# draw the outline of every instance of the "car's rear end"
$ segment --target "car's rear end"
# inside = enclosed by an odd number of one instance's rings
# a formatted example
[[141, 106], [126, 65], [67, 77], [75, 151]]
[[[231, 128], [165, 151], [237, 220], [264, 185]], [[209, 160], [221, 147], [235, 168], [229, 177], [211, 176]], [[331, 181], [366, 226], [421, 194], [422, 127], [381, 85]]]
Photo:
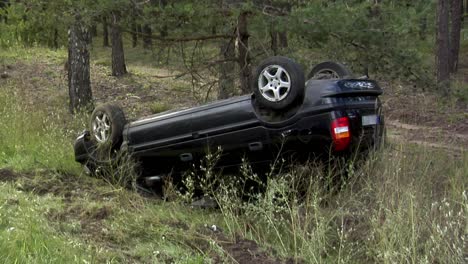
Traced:
[[353, 152], [359, 150], [365, 150], [379, 146], [381, 142], [384, 130], [384, 117], [382, 113], [382, 106], [379, 97], [382, 93], [382, 90], [376, 82], [371, 80], [350, 79], [348, 80], [342, 80], [328, 81], [329, 85], [324, 85], [326, 81], [313, 81], [309, 82], [308, 87], [311, 93], [315, 93], [314, 98], [308, 100], [321, 100], [315, 103], [320, 107], [328, 106], [330, 110], [330, 118], [329, 125], [330, 137], [332, 141], [332, 149], [334, 153], [345, 152]]
[[292, 153], [298, 153], [297, 157], [309, 159], [311, 155], [327, 158], [331, 155], [343, 156], [356, 153], [358, 151], [373, 149], [379, 146], [384, 132], [384, 118], [382, 112], [382, 107], [379, 97], [383, 91], [375, 81], [354, 79], [345, 80], [309, 80], [306, 86], [304, 100], [297, 109], [292, 108], [281, 113], [283, 118], [269, 116], [265, 114], [260, 114], [260, 119], [264, 120], [269, 132], [269, 137], [275, 146], [281, 145], [280, 149], [288, 156]]

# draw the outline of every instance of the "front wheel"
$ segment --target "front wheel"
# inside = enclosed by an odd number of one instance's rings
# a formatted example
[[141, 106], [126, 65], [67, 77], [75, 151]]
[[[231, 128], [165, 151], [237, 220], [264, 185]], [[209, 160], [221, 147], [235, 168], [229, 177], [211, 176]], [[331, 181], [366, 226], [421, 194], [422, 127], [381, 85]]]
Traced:
[[126, 123], [126, 119], [123, 110], [119, 106], [112, 104], [104, 104], [96, 107], [91, 116], [90, 124], [91, 138], [99, 147], [108, 146], [112, 149], [117, 148], [122, 142], [122, 134], [124, 127]]

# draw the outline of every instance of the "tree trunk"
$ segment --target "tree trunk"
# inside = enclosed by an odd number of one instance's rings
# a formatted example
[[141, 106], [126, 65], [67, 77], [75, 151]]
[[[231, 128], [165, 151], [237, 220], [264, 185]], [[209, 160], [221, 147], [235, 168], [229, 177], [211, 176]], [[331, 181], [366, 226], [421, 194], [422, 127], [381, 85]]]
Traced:
[[136, 24], [135, 19], [136, 18], [132, 17], [132, 21], [131, 25], [132, 31], [131, 36], [132, 34], [132, 46], [133, 48], [137, 47], [138, 43], [138, 26]]
[[[166, 23], [167, 22], [162, 22], [164, 23], [160, 31], [160, 35], [162, 38], [166, 38], [168, 35], [168, 27]], [[159, 5], [162, 10], [163, 8], [163, 12], [164, 12], [164, 8], [167, 6], [168, 2], [167, 0], [159, 0]]]
[[109, 47], [109, 38], [108, 27], [107, 18], [105, 15], [102, 19], [103, 27], [103, 46], [105, 47]]
[[251, 68], [250, 66], [249, 43], [248, 45], [249, 36], [247, 28], [247, 20], [248, 12], [244, 12], [239, 13], [237, 29], [238, 33], [237, 39], [238, 45], [238, 52], [239, 56], [238, 61], [240, 69], [240, 84], [242, 93], [249, 93], [250, 91]]
[[146, 49], [151, 49], [152, 47], [152, 30], [150, 25], [146, 24], [142, 26], [143, 42], [143, 48]]
[[450, 42], [450, 48], [449, 67], [451, 73], [456, 73], [458, 69], [459, 52], [460, 48], [461, 30], [462, 6], [462, 0], [450, 0], [451, 6], [451, 14], [450, 19], [451, 19]]
[[437, 72], [437, 83], [441, 86], [446, 88], [449, 81], [449, 24], [449, 0], [438, 0], [437, 11], [437, 36], [436, 40], [437, 50], [436, 56]]
[[56, 28], [54, 28], [53, 43], [53, 47], [56, 51], [59, 47], [58, 38], [58, 29]]
[[[153, 35], [151, 24], [144, 24], [142, 28], [142, 32], [143, 36], [142, 35], [143, 44], [143, 48], [146, 49], [151, 49], [152, 47], [152, 33]], [[159, 4], [160, 6], [160, 1], [158, 0], [150, 0], [150, 4], [151, 8], [156, 8]], [[154, 17], [158, 15], [157, 14], [153, 9], [150, 13], [150, 15]]]
[[278, 33], [275, 29], [271, 28], [270, 30], [271, 44], [271, 49], [273, 53], [273, 55], [277, 55], [278, 53]]
[[88, 30], [81, 25], [82, 24], [80, 19], [76, 18], [75, 22], [70, 26], [68, 41], [68, 82], [70, 102], [70, 112], [74, 113], [81, 110], [88, 110], [92, 109], [92, 92], [90, 82], [90, 65], [88, 45], [89, 44], [90, 36]]
[[425, 40], [426, 38], [427, 32], [427, 28], [428, 20], [426, 15], [424, 15], [420, 20], [419, 35], [421, 40]]
[[93, 22], [93, 23], [90, 28], [90, 33], [93, 38], [96, 37], [97, 37], [97, 27], [96, 22]]
[[111, 36], [112, 52], [112, 76], [121, 76], [127, 73], [125, 62], [123, 44], [122, 35], [119, 23], [119, 14], [113, 11], [112, 16]]
[[130, 23], [132, 39], [132, 46], [133, 48], [137, 47], [138, 43], [138, 26], [136, 20], [140, 13], [137, 6], [133, 4], [132, 6], [132, 10], [130, 16]]
[[279, 43], [281, 48], [287, 48], [288, 46], [288, 41], [287, 32], [285, 31], [280, 31], [282, 32], [278, 32], [279, 39]]
[[235, 56], [235, 52], [234, 39], [229, 40], [221, 42], [220, 49], [221, 56], [224, 60], [219, 67], [219, 86], [218, 99], [224, 99], [229, 98], [233, 94], [234, 90], [234, 81], [233, 74], [235, 71], [235, 64], [233, 63]]
[[[287, 31], [285, 30], [278, 32], [279, 40], [279, 44], [281, 48], [288, 48], [288, 40]], [[292, 9], [292, 5], [291, 1], [285, 1], [282, 5], [281, 7], [283, 11], [289, 15], [291, 13]]]

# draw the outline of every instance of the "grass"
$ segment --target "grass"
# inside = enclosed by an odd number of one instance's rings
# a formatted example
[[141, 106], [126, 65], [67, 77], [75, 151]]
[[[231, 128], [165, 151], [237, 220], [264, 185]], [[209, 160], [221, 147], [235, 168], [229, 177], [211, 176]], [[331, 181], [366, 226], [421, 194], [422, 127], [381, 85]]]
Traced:
[[151, 112], [154, 114], [160, 113], [171, 109], [171, 107], [165, 103], [163, 102], [155, 102], [151, 104], [150, 107]]
[[[242, 247], [242, 240], [252, 240], [273, 260], [302, 260], [308, 263], [460, 263], [466, 261], [465, 249], [468, 212], [468, 156], [466, 152], [456, 154], [397, 141], [390, 142], [380, 151], [371, 155], [363, 165], [346, 167], [349, 177], [339, 186], [327, 185], [333, 172], [311, 163], [286, 170], [272, 176], [265, 191], [247, 203], [239, 185], [244, 178], [256, 179], [247, 165], [230, 181], [211, 170], [211, 163], [204, 164], [205, 174], [196, 176], [223, 181], [222, 187], [205, 186], [220, 206], [220, 210], [201, 210], [190, 207], [183, 198], [191, 198], [189, 193], [184, 197], [174, 192], [170, 201], [149, 199], [119, 185], [86, 176], [74, 161], [72, 145], [74, 137], [86, 126], [86, 117], [74, 117], [68, 114], [62, 80], [53, 67], [61, 67], [65, 55], [64, 51], [53, 52], [38, 48], [0, 52], [1, 64], [17, 64], [17, 57], [23, 64], [35, 66], [36, 75], [27, 73], [0, 82], [0, 169], [0, 179], [0, 263], [19, 263], [186, 263], [233, 262], [238, 253], [226, 245], [236, 245], [238, 252], [257, 251]], [[137, 86], [139, 79], [149, 75], [144, 66], [138, 66], [137, 78], [119, 80]], [[151, 110], [157, 112], [173, 105], [163, 97]], [[145, 79], [149, 86], [139, 87], [146, 91], [154, 84]], [[212, 225], [217, 226], [220, 232], [209, 230]]]
[[[460, 263], [464, 260], [463, 250], [467, 225], [468, 207], [467, 192], [468, 158], [466, 154], [459, 160], [454, 160], [448, 155], [419, 147], [405, 147], [401, 145], [389, 146], [378, 153], [362, 167], [352, 172], [342, 189], [333, 194], [319, 180], [328, 176], [312, 165], [306, 169], [298, 167], [290, 172], [271, 179], [264, 196], [260, 196], [256, 204], [244, 204], [239, 200], [235, 201], [233, 193], [219, 197], [228, 230], [273, 248], [282, 257], [295, 256], [313, 263], [418, 263], [426, 261], [430, 263]], [[298, 199], [299, 190], [294, 186], [307, 186], [303, 200]]]
[[2, 201], [0, 208], [0, 258], [2, 263], [82, 263], [82, 261], [89, 261], [94, 258], [86, 253], [86, 245], [77, 239], [60, 234], [47, 225], [47, 220], [41, 212], [49, 210], [56, 205], [56, 198], [52, 197], [40, 197], [33, 194], [21, 192], [9, 184], [0, 184], [0, 201]]
[[[196, 238], [194, 229], [211, 216], [202, 212], [190, 210], [177, 203], [169, 204], [147, 201], [135, 193], [124, 189], [115, 189], [99, 180], [77, 175], [61, 175], [50, 172], [41, 172], [16, 179], [14, 182], [0, 184], [1, 217], [0, 226], [0, 259], [5, 263], [112, 263], [147, 262], [203, 263], [204, 254], [194, 249], [190, 241]], [[178, 221], [187, 221], [183, 229], [177, 228]]]
[[28, 105], [19, 99], [23, 97], [11, 89], [16, 84], [13, 82], [2, 89], [0, 100], [0, 166], [5, 167], [11, 167], [20, 170], [33, 170], [37, 168], [41, 168], [54, 169], [67, 172], [79, 172], [78, 167], [73, 160], [73, 152], [71, 140], [76, 134], [76, 128], [83, 125], [80, 119], [74, 120], [64, 127], [62, 115], [67, 115], [67, 112], [48, 112], [47, 109], [38, 109], [36, 105]]

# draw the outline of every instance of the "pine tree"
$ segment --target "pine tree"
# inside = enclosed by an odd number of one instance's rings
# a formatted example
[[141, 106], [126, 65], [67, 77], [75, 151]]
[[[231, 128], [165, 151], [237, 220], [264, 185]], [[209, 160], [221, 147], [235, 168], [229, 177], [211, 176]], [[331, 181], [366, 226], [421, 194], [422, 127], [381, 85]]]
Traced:
[[122, 35], [121, 28], [119, 24], [120, 20], [120, 11], [115, 11], [111, 13], [112, 22], [111, 27], [111, 33], [112, 55], [111, 53], [112, 59], [112, 76], [121, 76], [126, 75], [127, 71], [125, 63], [125, 57], [124, 52]]
[[457, 72], [458, 68], [459, 53], [460, 49], [461, 31], [461, 26], [463, 9], [462, 5], [463, 1], [461, 0], [452, 0], [450, 8], [450, 18], [451, 24], [450, 22], [451, 27], [450, 32], [450, 39], [449, 44], [450, 42], [449, 50], [450, 48], [449, 60], [449, 64], [450, 72], [453, 73]]
[[90, 34], [86, 27], [83, 24], [80, 15], [76, 15], [75, 21], [71, 25], [69, 30], [68, 47], [68, 82], [70, 102], [70, 112], [75, 113], [76, 111], [92, 109], [92, 93], [90, 81], [90, 66], [89, 49], [88, 49], [90, 38]]
[[449, 58], [449, 0], [438, 0], [437, 11], [437, 34], [436, 41], [437, 51], [436, 55], [437, 75], [437, 81], [439, 85], [446, 85], [448, 82], [450, 77]]

